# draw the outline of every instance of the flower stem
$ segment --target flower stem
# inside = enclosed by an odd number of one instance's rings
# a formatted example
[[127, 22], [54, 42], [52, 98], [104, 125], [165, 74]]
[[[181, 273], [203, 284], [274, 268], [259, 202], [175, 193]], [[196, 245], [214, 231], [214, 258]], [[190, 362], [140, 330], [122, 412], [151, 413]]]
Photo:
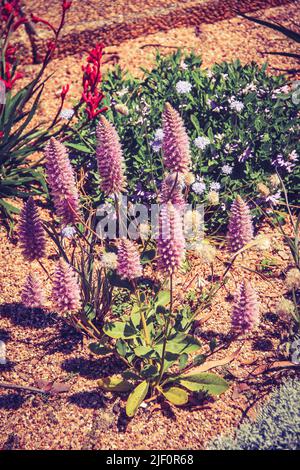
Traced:
[[170, 278], [170, 309], [168, 318], [165, 325], [164, 338], [163, 348], [162, 351], [161, 364], [159, 377], [156, 385], [158, 386], [160, 383], [163, 376], [165, 360], [166, 348], [168, 337], [169, 328], [172, 315], [173, 305], [173, 277], [171, 273]]

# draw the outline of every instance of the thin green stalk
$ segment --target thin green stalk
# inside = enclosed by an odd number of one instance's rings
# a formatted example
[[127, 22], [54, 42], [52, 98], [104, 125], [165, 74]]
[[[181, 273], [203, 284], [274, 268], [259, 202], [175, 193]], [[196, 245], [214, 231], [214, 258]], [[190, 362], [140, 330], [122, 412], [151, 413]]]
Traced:
[[172, 315], [173, 307], [173, 277], [171, 273], [170, 278], [170, 309], [168, 318], [165, 326], [164, 339], [163, 347], [162, 352], [161, 364], [159, 377], [157, 383], [157, 387], [160, 383], [163, 375], [164, 369], [165, 358], [166, 348], [168, 337], [168, 332]]

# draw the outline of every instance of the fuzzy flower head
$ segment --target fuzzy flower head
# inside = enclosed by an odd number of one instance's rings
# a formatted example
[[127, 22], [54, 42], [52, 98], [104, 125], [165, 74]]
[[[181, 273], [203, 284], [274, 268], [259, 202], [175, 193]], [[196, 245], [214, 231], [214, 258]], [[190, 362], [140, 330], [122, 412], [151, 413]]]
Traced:
[[113, 270], [117, 268], [117, 256], [115, 253], [111, 252], [104, 252], [101, 257], [101, 266], [106, 269]]
[[228, 175], [230, 175], [232, 173], [233, 169], [234, 168], [230, 165], [227, 164], [223, 165], [221, 169], [223, 174]]
[[248, 206], [243, 200], [240, 196], [237, 196], [231, 207], [228, 228], [228, 232], [227, 237], [230, 251], [235, 252], [241, 249], [253, 239], [253, 228], [251, 215], [250, 210]]
[[238, 332], [243, 333], [254, 328], [258, 325], [259, 321], [259, 306], [256, 293], [248, 281], [243, 281], [239, 286], [236, 292], [235, 297], [235, 301], [232, 313], [232, 326], [234, 330]]
[[263, 234], [259, 234], [255, 239], [255, 246], [257, 250], [265, 251], [266, 250], [270, 250], [271, 248], [271, 239], [267, 236]]
[[117, 261], [117, 272], [119, 276], [123, 279], [127, 279], [131, 281], [142, 276], [142, 270], [139, 253], [135, 245], [132, 241], [125, 238], [121, 238], [119, 244], [118, 248]]
[[232, 97], [228, 100], [230, 109], [239, 113], [244, 109], [244, 104], [240, 101], [235, 98], [236, 97]]
[[159, 271], [171, 275], [179, 269], [184, 258], [185, 252], [185, 241], [183, 231], [182, 217], [180, 211], [170, 202], [167, 204], [163, 204], [161, 208], [159, 222], [159, 234], [157, 242], [158, 266]]
[[46, 243], [45, 234], [39, 215], [38, 210], [32, 197], [29, 197], [27, 201], [24, 204], [20, 214], [19, 233], [19, 237], [23, 255], [26, 260], [31, 261], [41, 258], [45, 256]]
[[272, 174], [269, 178], [270, 185], [274, 188], [278, 188], [276, 187], [280, 186], [281, 182], [279, 176], [276, 174]]
[[199, 242], [194, 244], [193, 248], [195, 252], [196, 255], [205, 263], [209, 264], [213, 264], [217, 253], [217, 249], [212, 245], [210, 243], [208, 240], [203, 240]]
[[74, 110], [72, 109], [68, 109], [64, 108], [66, 109], [62, 109], [60, 113], [60, 118], [62, 119], [69, 120], [73, 117], [74, 113]]
[[107, 197], [112, 194], [118, 194], [125, 190], [125, 180], [123, 168], [124, 167], [124, 163], [121, 146], [118, 135], [113, 125], [103, 116], [101, 116], [96, 130], [97, 138], [97, 147], [96, 154], [99, 173], [101, 177], [101, 189]]
[[190, 82], [182, 80], [181, 80], [177, 82], [176, 86], [176, 90], [178, 94], [187, 94], [191, 92], [192, 86]]
[[58, 217], [60, 217], [65, 225], [76, 223], [78, 221], [80, 212], [79, 207], [79, 197], [76, 185], [74, 172], [69, 159], [66, 147], [61, 143], [52, 137], [45, 150], [47, 179], [50, 190]]
[[60, 259], [56, 267], [54, 277], [52, 294], [52, 298], [58, 312], [62, 313], [71, 312], [75, 312], [79, 310], [81, 305], [80, 298], [80, 290], [76, 273], [74, 272], [73, 268], [62, 259]]
[[163, 141], [162, 145], [164, 162], [166, 167], [170, 170], [175, 172], [184, 173], [188, 172], [190, 166], [191, 160], [189, 145], [189, 140], [181, 117], [177, 111], [168, 103], [166, 103], [163, 115]]
[[203, 224], [204, 226], [203, 216], [199, 211], [195, 210], [189, 210], [184, 212], [184, 233], [185, 239], [191, 242], [195, 240], [199, 240], [201, 238], [203, 231]]
[[207, 199], [209, 203], [210, 204], [214, 206], [219, 204], [219, 193], [215, 190], [211, 190], [207, 195]]
[[270, 195], [270, 189], [263, 183], [261, 182], [257, 184], [257, 189], [260, 195], [261, 196], [266, 198], [267, 197]]
[[196, 179], [193, 173], [192, 172], [188, 172], [185, 176], [184, 180], [184, 184], [189, 187], [190, 186], [196, 181]]
[[295, 290], [300, 290], [300, 270], [296, 268], [294, 268], [289, 270], [286, 276], [285, 282], [288, 290], [290, 291]]
[[206, 189], [206, 184], [204, 183], [202, 179], [197, 179], [192, 185], [192, 190], [195, 194], [199, 195], [203, 194]]
[[29, 308], [42, 308], [45, 303], [45, 298], [43, 290], [38, 276], [33, 273], [30, 273], [27, 278], [23, 287], [23, 289], [21, 294], [21, 298], [23, 305]]
[[174, 205], [180, 210], [184, 208], [185, 202], [182, 192], [181, 184], [178, 180], [178, 176], [175, 174], [168, 174], [164, 179], [161, 186], [160, 197], [160, 202], [164, 204], [170, 201]]
[[290, 316], [294, 316], [295, 312], [295, 308], [294, 303], [290, 300], [286, 299], [283, 297], [278, 303], [276, 307], [276, 311], [279, 315]]
[[204, 136], [198, 136], [194, 141], [195, 146], [199, 149], [202, 150], [204, 150], [209, 144], [210, 146], [210, 139], [208, 137]]

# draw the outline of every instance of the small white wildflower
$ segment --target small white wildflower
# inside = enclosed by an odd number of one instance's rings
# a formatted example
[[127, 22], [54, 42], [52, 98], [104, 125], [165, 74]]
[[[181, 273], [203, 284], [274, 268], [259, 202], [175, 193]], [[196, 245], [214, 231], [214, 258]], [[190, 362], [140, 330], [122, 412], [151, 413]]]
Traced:
[[229, 105], [229, 107], [233, 110], [239, 113], [240, 112], [243, 110], [244, 106], [244, 104], [240, 101], [233, 97], [232, 97], [228, 99]]
[[181, 80], [179, 81], [178, 81], [176, 85], [176, 89], [177, 93], [182, 94], [186, 94], [191, 92], [192, 86], [190, 82]]
[[293, 162], [297, 161], [299, 157], [296, 151], [294, 149], [293, 151], [289, 153], [288, 158], [288, 160]]
[[215, 135], [215, 138], [218, 140], [223, 140], [224, 136], [224, 134], [220, 133], [219, 133]]
[[217, 252], [216, 248], [212, 245], [206, 240], [193, 244], [193, 248], [197, 256], [198, 255], [202, 260], [202, 261], [208, 264], [212, 264], [214, 262]]
[[271, 242], [270, 238], [263, 234], [259, 234], [255, 239], [255, 247], [259, 250], [263, 251], [268, 250], [271, 248]]
[[213, 190], [212, 190], [208, 192], [207, 198], [208, 202], [212, 205], [218, 205], [219, 203], [219, 193], [217, 191]]
[[140, 238], [143, 240], [145, 240], [149, 238], [150, 232], [150, 228], [149, 224], [145, 223], [141, 223], [139, 227]]
[[116, 269], [117, 265], [117, 256], [115, 253], [111, 252], [105, 252], [102, 254], [101, 261], [101, 266], [106, 269]]
[[156, 140], [150, 143], [150, 144], [153, 151], [157, 153], [161, 150], [162, 146], [162, 142], [158, 140]]
[[63, 238], [71, 239], [76, 234], [76, 230], [75, 227], [71, 226], [66, 226], [61, 230], [61, 234]]
[[194, 141], [195, 146], [201, 150], [204, 150], [206, 146], [210, 145], [210, 141], [208, 137], [204, 136], [198, 136]]
[[242, 94], [248, 94], [250, 92], [255, 92], [257, 89], [256, 85], [252, 82], [248, 84], [247, 84], [243, 90], [242, 89]]
[[216, 182], [212, 182], [210, 185], [210, 190], [213, 191], [219, 191], [221, 187], [220, 183]]
[[158, 128], [155, 132], [154, 137], [155, 140], [162, 140], [164, 135], [163, 130], [162, 128]]
[[188, 69], [188, 65], [183, 61], [185, 60], [181, 60], [180, 64], [180, 68], [183, 70], [187, 70]]
[[293, 268], [288, 271], [288, 272], [285, 280], [288, 291], [292, 291], [293, 289], [298, 290], [300, 290], [300, 270], [296, 268]]
[[194, 192], [199, 195], [203, 194], [206, 188], [206, 184], [202, 181], [195, 181], [197, 182], [193, 183], [192, 188], [193, 192]]
[[208, 78], [212, 78], [214, 75], [213, 71], [210, 69], [208, 69], [207, 72], [207, 76]]
[[229, 175], [231, 174], [233, 170], [233, 166], [226, 164], [224, 165], [223, 165], [221, 169], [222, 171], [225, 175]]
[[266, 202], [268, 202], [272, 204], [273, 205], [277, 205], [280, 199], [281, 195], [281, 191], [277, 191], [276, 193], [272, 194], [271, 194], [265, 198]]
[[60, 118], [64, 119], [69, 120], [73, 117], [74, 113], [74, 110], [73, 109], [69, 109], [65, 108], [66, 109], [62, 109], [60, 113]]

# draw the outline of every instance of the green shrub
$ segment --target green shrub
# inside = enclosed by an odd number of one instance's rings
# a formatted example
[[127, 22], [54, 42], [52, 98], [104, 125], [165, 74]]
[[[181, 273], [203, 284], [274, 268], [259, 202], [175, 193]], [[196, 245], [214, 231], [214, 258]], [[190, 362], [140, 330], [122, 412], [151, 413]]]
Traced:
[[[102, 88], [106, 96], [107, 117], [116, 127], [123, 145], [127, 168], [129, 200], [152, 203], [163, 175], [162, 161], [156, 131], [161, 128], [161, 114], [166, 100], [181, 112], [190, 137], [194, 172], [198, 179], [202, 177], [206, 188], [200, 195], [192, 189], [189, 195], [189, 203], [206, 203], [210, 186], [220, 185], [220, 202], [210, 215], [210, 226], [217, 228], [226, 222], [228, 207], [237, 191], [247, 199], [258, 197], [256, 187], [258, 182], [266, 181], [269, 175], [275, 172], [274, 160], [282, 154], [281, 165], [288, 166], [289, 173], [284, 167], [277, 167], [285, 182], [291, 202], [296, 200], [300, 187], [300, 170], [296, 160], [300, 150], [298, 138], [300, 105], [294, 103], [286, 87], [286, 79], [280, 75], [275, 77], [266, 75], [266, 66], [260, 68], [254, 63], [243, 66], [239, 61], [215, 65], [210, 72], [201, 68], [201, 59], [193, 54], [183, 58], [180, 51], [166, 58], [157, 55], [156, 67], [151, 71], [144, 71], [143, 79], [135, 79], [122, 73], [118, 67], [104, 76]], [[79, 119], [77, 137], [69, 141], [73, 160], [79, 170], [84, 168], [89, 174], [86, 184], [86, 191], [96, 204], [104, 199], [100, 191], [95, 158], [95, 122], [87, 129], [81, 130], [81, 123]], [[180, 81], [191, 83], [190, 93], [178, 93], [176, 87]], [[201, 151], [195, 144], [196, 137], [206, 137], [210, 143]], [[128, 107], [128, 116], [120, 111], [120, 103]], [[232, 174], [224, 174], [232, 170]]]
[[300, 450], [300, 404], [299, 400], [300, 392], [300, 380], [288, 380], [280, 387], [275, 390], [271, 395], [269, 402], [263, 407], [259, 411], [257, 418], [255, 422], [245, 424], [239, 427], [233, 436], [226, 436], [220, 437], [207, 447], [211, 450]]

